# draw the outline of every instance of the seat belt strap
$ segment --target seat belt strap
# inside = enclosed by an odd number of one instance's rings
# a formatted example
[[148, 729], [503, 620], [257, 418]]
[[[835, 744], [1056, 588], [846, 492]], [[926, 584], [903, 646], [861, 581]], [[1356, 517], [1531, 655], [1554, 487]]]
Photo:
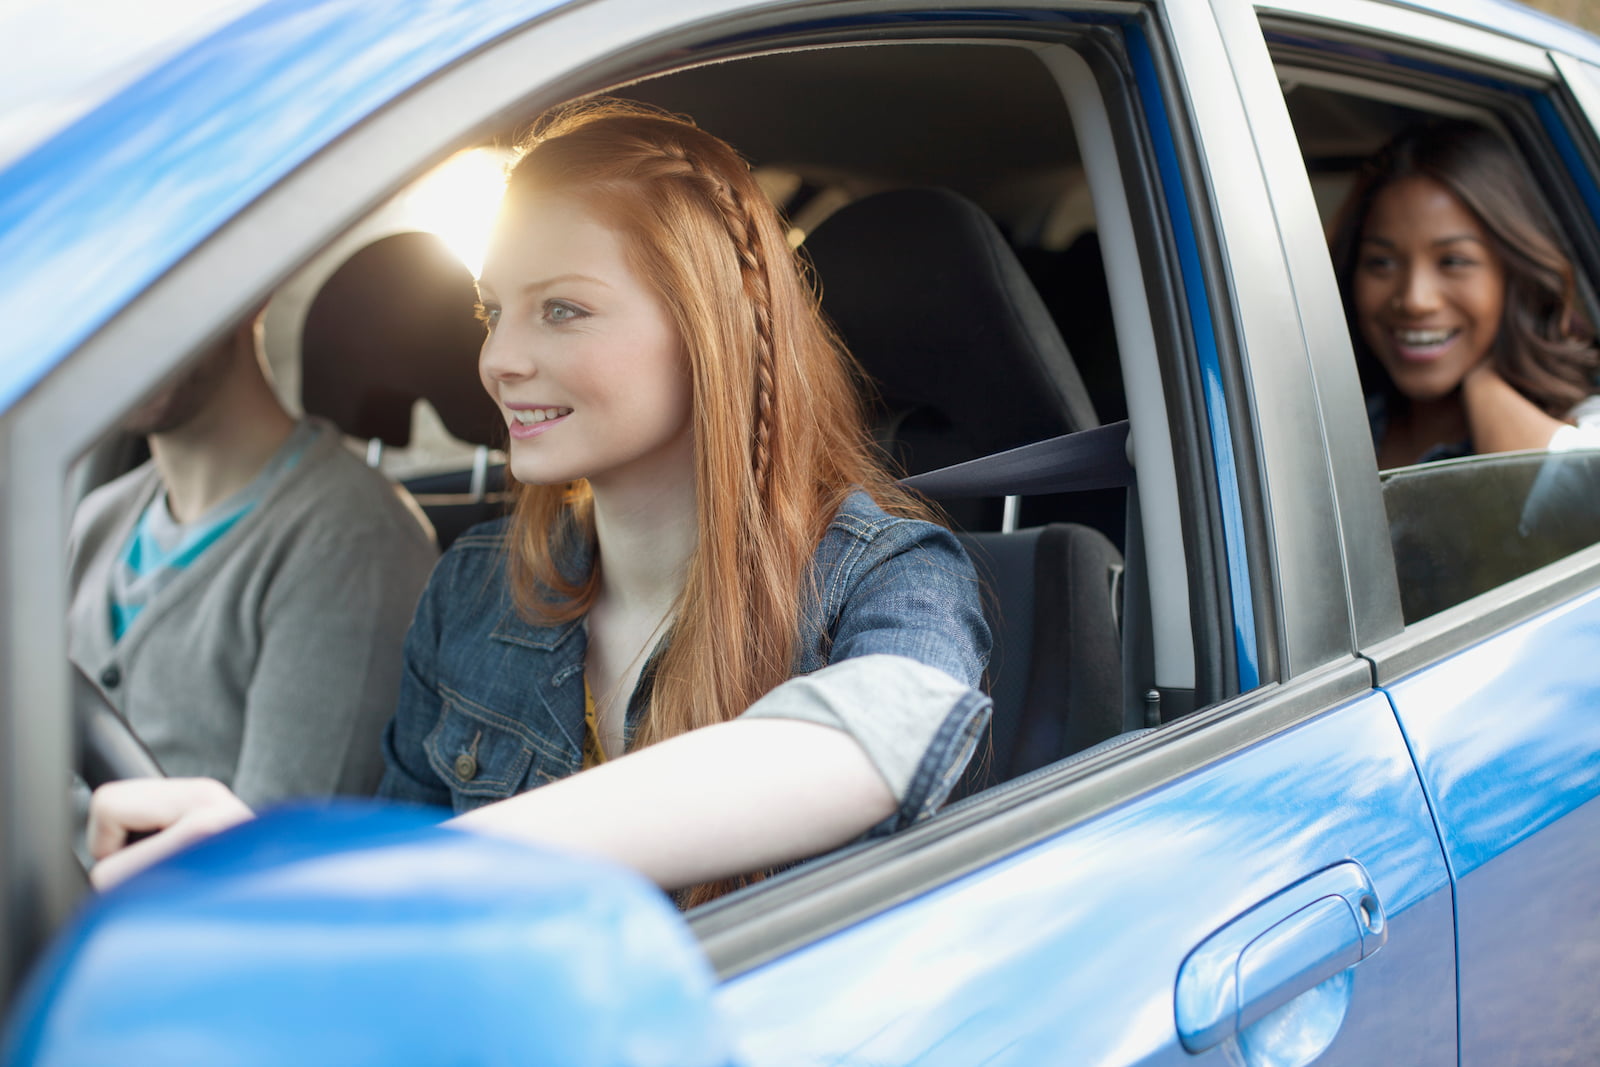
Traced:
[[942, 498], [960, 498], [1011, 495], [1035, 495], [1128, 486], [1134, 482], [1134, 471], [1127, 454], [1128, 420], [1067, 434], [906, 478], [902, 484], [925, 495]]

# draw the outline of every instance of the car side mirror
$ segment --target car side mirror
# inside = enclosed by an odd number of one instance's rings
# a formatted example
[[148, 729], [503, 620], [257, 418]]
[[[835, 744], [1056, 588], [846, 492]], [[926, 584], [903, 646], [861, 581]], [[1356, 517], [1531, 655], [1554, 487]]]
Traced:
[[714, 975], [677, 910], [662, 893], [635, 874], [607, 863], [439, 827], [438, 813], [369, 802], [282, 808], [199, 844], [90, 901], [45, 955], [13, 1008], [3, 1063], [454, 1063], [533, 1062], [556, 1065], [727, 1065], [733, 1057], [711, 1003]]

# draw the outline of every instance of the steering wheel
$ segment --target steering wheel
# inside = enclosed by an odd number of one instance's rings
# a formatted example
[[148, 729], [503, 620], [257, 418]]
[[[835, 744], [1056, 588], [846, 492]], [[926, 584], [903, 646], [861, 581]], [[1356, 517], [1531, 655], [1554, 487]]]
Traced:
[[127, 721], [107, 700], [99, 689], [78, 666], [73, 664], [73, 703], [78, 735], [77, 771], [91, 789], [111, 781], [129, 778], [165, 776], [157, 760], [135, 733]]

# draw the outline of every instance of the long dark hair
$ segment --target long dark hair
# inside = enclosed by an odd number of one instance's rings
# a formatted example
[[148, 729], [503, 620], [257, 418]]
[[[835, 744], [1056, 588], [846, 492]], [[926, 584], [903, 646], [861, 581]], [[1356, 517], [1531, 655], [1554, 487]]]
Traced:
[[1376, 197], [1393, 182], [1412, 177], [1428, 178], [1453, 194], [1480, 222], [1505, 268], [1504, 313], [1490, 354], [1496, 369], [1509, 384], [1553, 417], [1564, 418], [1573, 406], [1593, 392], [1600, 354], [1594, 346], [1595, 332], [1579, 303], [1574, 269], [1557, 239], [1555, 228], [1507, 144], [1490, 130], [1463, 120], [1436, 120], [1404, 128], [1362, 167], [1330, 230], [1330, 248], [1363, 380], [1369, 392], [1395, 393], [1394, 387], [1354, 325], [1353, 283], [1364, 228]]

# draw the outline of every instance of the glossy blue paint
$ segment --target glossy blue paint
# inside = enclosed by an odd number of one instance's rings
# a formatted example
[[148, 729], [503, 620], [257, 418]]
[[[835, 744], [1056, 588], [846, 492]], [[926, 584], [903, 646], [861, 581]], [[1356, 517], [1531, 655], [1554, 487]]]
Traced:
[[553, 8], [560, 0], [400, 0], [382, 5], [355, 0], [273, 0], [181, 53], [0, 172], [0, 346], [0, 412], [130, 300], [241, 209], [315, 152], [411, 86], [508, 30]]
[[433, 812], [353, 804], [279, 810], [180, 855], [91, 904], [54, 948], [21, 1001], [4, 1059], [5, 1064], [203, 1064], [535, 1062], [554, 1065], [669, 1067], [729, 1064], [729, 1046], [709, 1007], [713, 976], [674, 906], [636, 874], [594, 861], [440, 828]]
[[1232, 607], [1238, 689], [1246, 692], [1260, 684], [1259, 657], [1237, 464], [1234, 460], [1230, 416], [1223, 384], [1207, 283], [1200, 259], [1194, 225], [1159, 77], [1142, 29], [1130, 24], [1124, 31], [1130, 63], [1133, 68], [1171, 222], [1182, 275], [1185, 304], [1190, 317], [1208, 419], [1214, 468], [1216, 473]]
[[1389, 942], [1354, 970], [1349, 1017], [1321, 1063], [1455, 1063], [1454, 958], [1448, 878], [1422, 793], [1388, 704], [1375, 694], [1333, 711], [961, 879], [726, 983], [717, 996], [747, 1064], [854, 1067], [885, 1064], [943, 1065], [1072, 1063], [1189, 1064], [1221, 1062], [1222, 1048], [1194, 1057], [1180, 1045], [1173, 1008], [1177, 976], [1187, 954], [1226, 924], [1311, 874], [1352, 859], [1362, 863], [1389, 915]]
[[1305, 1067], [1320, 1057], [1336, 1037], [1348, 1014], [1355, 977], [1353, 969], [1346, 970], [1290, 1002], [1246, 1029], [1228, 1043], [1237, 1059], [1230, 1058], [1230, 1067]]
[[1600, 1009], [1592, 995], [1600, 969], [1600, 848], [1600, 657], [1600, 593], [1591, 593], [1391, 685], [1390, 693], [1438, 819], [1447, 858], [1456, 883], [1463, 1064], [1583, 1062], [1572, 1050], [1600, 1048]]
[[1304, 992], [1375, 953], [1387, 939], [1387, 927], [1379, 899], [1365, 870], [1352, 860], [1325, 869], [1260, 904], [1209, 937], [1185, 959], [1178, 976], [1175, 1014], [1181, 1042], [1190, 1053], [1204, 1051]]

